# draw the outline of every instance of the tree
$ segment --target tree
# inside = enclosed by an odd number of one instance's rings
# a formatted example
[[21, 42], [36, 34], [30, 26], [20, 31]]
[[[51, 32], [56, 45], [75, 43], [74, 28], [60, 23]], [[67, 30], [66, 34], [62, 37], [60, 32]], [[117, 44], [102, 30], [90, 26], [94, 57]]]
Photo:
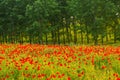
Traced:
[[[45, 25], [46, 27], [48, 22], [49, 24], [49, 20], [48, 20], [50, 16], [52, 16], [56, 10], [57, 6], [57, 4], [55, 0], [48, 0], [50, 1], [42, 0], [37, 0], [32, 4], [34, 5], [27, 5], [26, 10], [26, 16], [28, 16], [29, 20], [31, 25], [35, 23], [33, 22], [37, 22], [38, 26], [37, 27], [38, 32], [36, 33], [39, 33], [38, 36], [39, 43], [42, 43], [42, 38], [44, 30], [46, 30], [46, 29]], [[32, 26], [33, 28], [30, 29], [34, 29], [34, 27], [35, 26]], [[36, 30], [32, 30], [35, 32], [36, 32]]]

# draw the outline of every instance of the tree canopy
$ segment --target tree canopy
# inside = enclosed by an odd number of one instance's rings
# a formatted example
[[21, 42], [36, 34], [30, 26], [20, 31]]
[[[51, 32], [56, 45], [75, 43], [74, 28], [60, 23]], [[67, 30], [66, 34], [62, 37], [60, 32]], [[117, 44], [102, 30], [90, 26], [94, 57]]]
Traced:
[[120, 0], [0, 0], [0, 43], [38, 43], [43, 44], [41, 43], [52, 44], [67, 44], [72, 43], [77, 44], [77, 43], [81, 44], [85, 44], [94, 43], [95, 45], [99, 44], [103, 44], [107, 42], [111, 42], [115, 43], [119, 41], [120, 41]]

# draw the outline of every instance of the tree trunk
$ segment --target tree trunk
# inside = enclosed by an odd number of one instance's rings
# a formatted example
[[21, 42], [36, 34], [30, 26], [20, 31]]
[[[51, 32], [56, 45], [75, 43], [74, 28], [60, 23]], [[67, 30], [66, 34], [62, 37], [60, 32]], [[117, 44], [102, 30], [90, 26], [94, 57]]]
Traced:
[[108, 28], [106, 24], [106, 42], [108, 42], [108, 32], [107, 29], [108, 31], [107, 27]]
[[65, 39], [65, 32], [63, 27], [63, 43], [64, 45], [66, 40]]
[[47, 34], [45, 34], [46, 42], [46, 46], [48, 43], [48, 39]]
[[67, 39], [67, 43], [70, 43], [69, 31], [69, 24], [66, 20], [66, 29]]
[[55, 30], [54, 35], [55, 33], [55, 39], [54, 44], [58, 43], [57, 42], [57, 32]]
[[70, 38], [70, 42], [73, 42], [72, 36], [73, 37], [71, 33], [72, 32], [71, 28], [69, 28], [70, 32], [69, 33]]
[[84, 43], [83, 40], [83, 32], [82, 31], [80, 32], [81, 36], [81, 43], [83, 44]]
[[108, 42], [108, 34], [106, 32], [106, 42]]
[[2, 31], [0, 34], [0, 44], [2, 44]]
[[56, 44], [57, 38], [56, 31], [52, 31], [52, 40], [53, 44]]
[[98, 36], [96, 36], [98, 35], [94, 36], [94, 45], [98, 45]]
[[8, 43], [7, 34], [3, 37], [5, 38], [5, 43]]
[[114, 36], [114, 43], [116, 43], [117, 39], [116, 33], [116, 29], [114, 29], [114, 34], [113, 32]]
[[32, 44], [32, 41], [31, 34], [29, 34], [29, 43]]
[[38, 39], [39, 44], [42, 44], [43, 42], [42, 37], [42, 33], [40, 32], [38, 37], [39, 41]]
[[54, 43], [54, 31], [51, 31], [52, 39], [52, 43]]
[[105, 37], [101, 36], [101, 42], [103, 46], [104, 40], [103, 42], [103, 38]]
[[23, 44], [23, 36], [21, 31], [20, 36], [20, 43]]
[[75, 29], [74, 31], [74, 42], [76, 45], [77, 41], [77, 33]]
[[117, 19], [115, 19], [114, 23], [115, 23], [113, 27], [114, 33], [113, 32], [114, 36], [114, 43], [116, 43], [117, 39], [117, 35], [119, 32], [117, 34], [117, 26], [119, 23]]
[[57, 29], [58, 37], [57, 35], [58, 39], [58, 44], [60, 44], [60, 37], [59, 26], [58, 27], [58, 31]]
[[[77, 32], [75, 28], [74, 29], [74, 44], [78, 43], [77, 42]], [[74, 28], [75, 26], [75, 24], [73, 23]]]
[[3, 31], [3, 43], [5, 43], [5, 35]]
[[86, 26], [86, 34], [87, 44], [89, 44], [89, 37], [88, 26]]

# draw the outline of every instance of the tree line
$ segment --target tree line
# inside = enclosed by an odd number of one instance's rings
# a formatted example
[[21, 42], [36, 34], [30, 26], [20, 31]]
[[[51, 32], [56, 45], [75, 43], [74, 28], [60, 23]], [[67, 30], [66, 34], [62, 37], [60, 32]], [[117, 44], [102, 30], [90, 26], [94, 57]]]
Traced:
[[99, 44], [103, 44], [107, 42], [111, 41], [115, 43], [120, 40], [120, 0], [0, 0], [0, 43], [36, 43], [43, 44], [41, 43], [50, 44], [67, 44], [71, 43], [78, 44], [85, 44], [94, 43], [95, 45]]

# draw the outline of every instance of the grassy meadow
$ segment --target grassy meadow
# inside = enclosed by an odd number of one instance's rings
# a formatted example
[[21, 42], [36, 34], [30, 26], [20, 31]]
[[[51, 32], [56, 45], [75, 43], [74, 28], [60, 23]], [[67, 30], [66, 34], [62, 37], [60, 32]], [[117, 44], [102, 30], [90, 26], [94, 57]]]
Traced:
[[72, 46], [52, 45], [47, 45], [29, 44], [4, 44], [0, 45], [0, 80], [120, 80], [120, 47], [106, 46]]

